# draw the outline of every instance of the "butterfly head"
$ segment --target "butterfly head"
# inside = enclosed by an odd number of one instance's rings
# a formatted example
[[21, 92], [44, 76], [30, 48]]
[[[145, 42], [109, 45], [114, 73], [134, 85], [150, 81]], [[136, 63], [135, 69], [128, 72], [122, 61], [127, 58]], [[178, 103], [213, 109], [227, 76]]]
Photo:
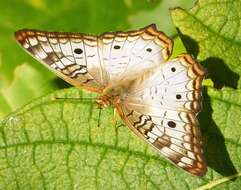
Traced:
[[96, 100], [97, 104], [98, 104], [102, 107], [107, 107], [111, 105], [116, 105], [114, 104], [118, 103], [125, 98], [125, 90], [122, 85], [118, 85], [118, 86], [107, 87], [103, 92], [101, 96]]

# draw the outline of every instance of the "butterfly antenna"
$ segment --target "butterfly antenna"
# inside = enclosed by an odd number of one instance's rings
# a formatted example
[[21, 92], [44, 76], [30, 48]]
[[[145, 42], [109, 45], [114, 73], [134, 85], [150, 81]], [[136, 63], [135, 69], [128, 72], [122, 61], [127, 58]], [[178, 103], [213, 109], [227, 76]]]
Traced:
[[67, 98], [59, 97], [54, 97], [54, 100], [61, 100], [59, 101], [63, 100], [61, 101], [67, 100], [81, 102], [91, 102], [91, 103], [95, 102], [96, 98], [81, 98], [83, 97], [79, 98], [69, 98], [65, 97]]

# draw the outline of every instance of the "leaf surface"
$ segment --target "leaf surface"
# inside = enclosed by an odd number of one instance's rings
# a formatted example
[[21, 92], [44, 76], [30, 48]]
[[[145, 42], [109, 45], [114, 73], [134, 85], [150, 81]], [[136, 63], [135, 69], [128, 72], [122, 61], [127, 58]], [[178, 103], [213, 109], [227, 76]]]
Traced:
[[[184, 44], [188, 52], [194, 54], [208, 70], [215, 87], [223, 88], [219, 90], [211, 87], [204, 87], [204, 110], [198, 115], [205, 145], [205, 156], [209, 167], [207, 175], [201, 178], [191, 176], [168, 162], [156, 151], [134, 135], [127, 127], [123, 126], [121, 120], [117, 119], [117, 125], [113, 125], [113, 108], [104, 109], [100, 118], [98, 108], [90, 98], [96, 98], [95, 94], [84, 92], [73, 88], [66, 90], [62, 90], [35, 100], [2, 119], [0, 125], [0, 164], [1, 172], [0, 189], [181, 189], [241, 189], [241, 129], [241, 98], [241, 90], [233, 88], [239, 88], [238, 80], [240, 75], [239, 58], [240, 45], [239, 47], [240, 36], [237, 24], [240, 16], [238, 12], [240, 8], [240, 1], [236, 0], [225, 1], [211, 0], [200, 0], [190, 11], [175, 9], [171, 11], [172, 18], [181, 35]], [[53, 6], [52, 12], [45, 8], [50, 6], [48, 1], [29, 1], [28, 6], [33, 6], [37, 10], [54, 17], [48, 23], [43, 23], [42, 27], [48, 27], [63, 11], [71, 15], [72, 19], [75, 20], [75, 14], [69, 11], [64, 2], [60, 3], [58, 8]], [[174, 54], [184, 51], [181, 43], [178, 39]], [[135, 7], [143, 6], [144, 12], [148, 9], [155, 10], [133, 0]], [[93, 22], [97, 22], [101, 9], [90, 18]], [[132, 7], [127, 10], [133, 14], [138, 10]], [[57, 22], [52, 26], [57, 28], [63, 25]], [[95, 25], [85, 25], [93, 29]], [[105, 31], [101, 27], [95, 31]], [[0, 98], [0, 103], [5, 101], [5, 98]], [[100, 7], [99, 3], [90, 5]], [[84, 12], [89, 10], [82, 7]], [[52, 13], [59, 10], [59, 14]], [[67, 99], [55, 99], [61, 97]], [[125, 22], [126, 28], [129, 23]], [[34, 75], [39, 76], [37, 71]], [[52, 80], [51, 75], [48, 80]]]
[[206, 183], [206, 185], [200, 186], [200, 189], [241, 189], [240, 178], [241, 169], [240, 166], [241, 161], [240, 152], [240, 131], [241, 124], [240, 121], [241, 116], [240, 107], [240, 87], [239, 80], [241, 72], [240, 61], [241, 40], [240, 25], [240, 12], [241, 2], [238, 0], [231, 0], [227, 1], [219, 0], [199, 0], [192, 9], [188, 10], [177, 8], [171, 10], [171, 15], [174, 23], [178, 30], [187, 52], [194, 55], [208, 71], [208, 78], [212, 80], [215, 86], [218, 90], [210, 87], [206, 87], [204, 93], [204, 110], [199, 114], [199, 119], [202, 130], [205, 143], [205, 155], [210, 169], [208, 175], [212, 176]]
[[[215, 120], [219, 120], [220, 132], [226, 137], [223, 139], [219, 132], [207, 125], [206, 128], [211, 128], [205, 131], [204, 135], [205, 139], [211, 139], [213, 146], [209, 144], [206, 151], [208, 161], [211, 166], [207, 175], [201, 178], [191, 176], [182, 170], [171, 164], [161, 157], [159, 153], [133, 134], [126, 126], [120, 126], [121, 120], [117, 120], [117, 125], [113, 124], [113, 108], [104, 109], [100, 118], [100, 127], [98, 127], [99, 110], [93, 102], [86, 98], [95, 97], [95, 95], [90, 93], [85, 93], [74, 88], [67, 90], [57, 91], [53, 94], [41, 98], [31, 103], [2, 120], [0, 128], [1, 133], [0, 142], [0, 166], [2, 173], [0, 180], [0, 187], [6, 189], [26, 188], [33, 189], [39, 188], [54, 189], [70, 189], [74, 188], [79, 189], [180, 189], [193, 189], [223, 178], [224, 177], [214, 170], [224, 170], [223, 172], [231, 171], [230, 167], [220, 164], [226, 164], [225, 153], [222, 152], [222, 142], [226, 147], [233, 164], [237, 170], [241, 168], [240, 155], [236, 153], [241, 151], [240, 141], [241, 131], [235, 131], [236, 135], [232, 135], [234, 131], [235, 126], [231, 126], [227, 127], [226, 123], [240, 123], [240, 118], [236, 115], [230, 115], [226, 116], [224, 111], [214, 111], [212, 115]], [[230, 89], [226, 89], [221, 92], [210, 88], [208, 93], [211, 98], [211, 104], [214, 110], [224, 110], [231, 109], [237, 112], [240, 112], [241, 103], [240, 99], [241, 91], [234, 92]], [[229, 181], [218, 185], [217, 189], [239, 187], [241, 181], [238, 177], [235, 182]], [[55, 99], [60, 97], [70, 99]], [[219, 150], [215, 147], [218, 143]]]
[[223, 86], [229, 86], [235, 88], [239, 86], [238, 82], [241, 74], [241, 39], [240, 20], [241, 0], [199, 0], [193, 8], [189, 11], [179, 8], [174, 9], [170, 12], [174, 23], [180, 32], [183, 42], [186, 47], [188, 52], [192, 54], [199, 59], [208, 70], [210, 76], [215, 83], [216, 87], [220, 88]]

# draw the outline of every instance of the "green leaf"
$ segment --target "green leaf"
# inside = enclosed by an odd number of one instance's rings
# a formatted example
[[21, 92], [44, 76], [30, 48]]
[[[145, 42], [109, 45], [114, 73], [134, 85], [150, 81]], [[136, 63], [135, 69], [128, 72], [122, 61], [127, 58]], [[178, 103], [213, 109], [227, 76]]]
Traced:
[[[222, 90], [218, 90], [211, 87], [207, 87], [204, 93], [204, 107], [199, 116], [200, 125], [202, 129], [205, 147], [205, 155], [209, 168], [208, 179], [204, 185], [197, 189], [241, 189], [241, 158], [239, 153], [241, 152], [240, 130], [241, 124], [240, 120], [241, 116], [240, 108], [241, 104], [240, 99], [241, 93], [241, 89], [235, 90], [234, 88], [240, 88], [238, 81], [241, 73], [240, 64], [240, 60], [241, 40], [239, 12], [241, 6], [241, 2], [237, 0], [224, 1], [214, 0], [199, 0], [192, 9], [188, 10], [177, 8], [171, 10], [171, 15], [175, 25], [188, 52], [192, 54], [199, 59], [202, 64], [208, 69], [208, 77], [212, 79], [214, 86]], [[211, 86], [210, 80], [204, 84]], [[228, 86], [232, 88], [223, 87]]]
[[[225, 180], [222, 176], [214, 171], [223, 168], [228, 169], [228, 166], [215, 164], [225, 164], [225, 159], [222, 150], [222, 143], [224, 143], [228, 151], [235, 167], [240, 170], [241, 166], [240, 157], [237, 153], [241, 151], [240, 141], [241, 131], [236, 131], [232, 125], [227, 126], [226, 123], [240, 123], [240, 118], [236, 115], [228, 115], [224, 114], [230, 109], [240, 114], [241, 103], [240, 98], [241, 90], [234, 92], [230, 89], [224, 89], [222, 92], [209, 88], [208, 93], [211, 98], [211, 105], [214, 109], [213, 118], [218, 119], [221, 132], [225, 137], [224, 142], [212, 125], [208, 125], [204, 135], [207, 139], [212, 138], [214, 145], [208, 146], [207, 153], [207, 158], [209, 162], [213, 164], [214, 169], [210, 168], [208, 173], [204, 178], [193, 177], [182, 170], [171, 164], [161, 157], [159, 153], [133, 134], [127, 127], [120, 125], [121, 121], [118, 118], [116, 126], [113, 122], [113, 108], [108, 108], [103, 110], [99, 119], [99, 109], [93, 102], [96, 95], [91, 93], [86, 93], [73, 88], [68, 90], [57, 91], [53, 94], [43, 97], [33, 102], [2, 120], [0, 127], [0, 166], [1, 170], [0, 187], [2, 189], [104, 189], [192, 189], [217, 183], [217, 189], [220, 189], [240, 187], [241, 182], [240, 177], [234, 182], [227, 178], [226, 183], [220, 183], [220, 179]], [[233, 179], [241, 174], [229, 177]], [[98, 127], [98, 119], [101, 126]], [[61, 97], [67, 99], [56, 99]], [[93, 100], [85, 98], [93, 98]]]
[[238, 81], [241, 74], [240, 59], [241, 61], [241, 39], [240, 20], [241, 0], [231, 0], [227, 1], [219, 0], [201, 0], [189, 11], [178, 8], [171, 11], [171, 13], [174, 23], [179, 30], [185, 46], [186, 46], [188, 52], [193, 54], [197, 58], [202, 61], [203, 65], [208, 69], [209, 75], [215, 83], [215, 86], [219, 88], [223, 86], [229, 86], [235, 88], [238, 86]]
[[[204, 107], [199, 118], [205, 144], [205, 156], [207, 160], [209, 169], [207, 175], [201, 178], [191, 176], [163, 159], [158, 153], [131, 132], [128, 128], [121, 125], [120, 118], [115, 126], [113, 122], [113, 108], [104, 109], [100, 117], [98, 107], [89, 98], [95, 98], [96, 94], [86, 93], [76, 89], [61, 90], [38, 99], [21, 108], [1, 120], [0, 125], [0, 166], [1, 170], [0, 189], [212, 189], [241, 189], [241, 183], [241, 144], [240, 140], [241, 132], [240, 128], [241, 108], [241, 90], [235, 90], [231, 88], [224, 88], [217, 90], [208, 86], [204, 92]], [[19, 106], [19, 102], [24, 102], [52, 90], [57, 86], [53, 80], [53, 75], [18, 49], [13, 48], [14, 42], [10, 40], [13, 31], [22, 27], [23, 20], [27, 27], [54, 30], [79, 31], [79, 26], [85, 26], [83, 32], [102, 32], [106, 30], [126, 29], [139, 24], [140, 20], [130, 19], [136, 17], [131, 15], [150, 15], [159, 16], [155, 11], [159, 1], [152, 4], [135, 0], [115, 1], [81, 1], [70, 4], [66, 1], [28, 0], [24, 3], [16, 0], [14, 3], [17, 9], [13, 11], [11, 4], [0, 2], [3, 11], [0, 16], [0, 24], [3, 28], [1, 38], [4, 37], [0, 46], [0, 64], [1, 68], [0, 81], [0, 88], [9, 90], [1, 90], [0, 104], [8, 109], [5, 113]], [[208, 70], [215, 87], [228, 86], [238, 88], [238, 80], [240, 73], [240, 68], [238, 68], [240, 31], [236, 30], [236, 36], [232, 35], [238, 24], [237, 12], [228, 10], [240, 10], [240, 2], [236, 0], [227, 1], [209, 0], [201, 0], [189, 12], [179, 8], [172, 11], [172, 17], [177, 27], [188, 52], [197, 56]], [[177, 37], [174, 54], [184, 51], [182, 44]], [[112, 7], [108, 17], [106, 9], [107, 5]], [[56, 99], [56, 97], [75, 98], [80, 99]], [[9, 102], [16, 101], [12, 106]], [[22, 75], [26, 69], [27, 75]], [[142, 22], [147, 22], [145, 17]], [[48, 84], [46, 88], [43, 84]], [[25, 12], [21, 10], [30, 10]]]

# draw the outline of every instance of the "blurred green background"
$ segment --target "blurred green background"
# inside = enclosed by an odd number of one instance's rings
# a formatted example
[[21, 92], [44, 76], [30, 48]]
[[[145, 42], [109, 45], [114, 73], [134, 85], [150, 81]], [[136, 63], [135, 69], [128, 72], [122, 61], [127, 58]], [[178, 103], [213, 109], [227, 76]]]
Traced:
[[66, 0], [12, 0], [10, 1], [0, 1], [1, 14], [0, 15], [0, 106], [0, 117], [5, 115], [38, 97], [44, 95], [57, 89], [68, 87], [66, 83], [57, 77], [36, 61], [20, 48], [14, 40], [13, 33], [17, 30], [24, 28], [31, 28], [50, 31], [80, 32], [94, 34], [99, 34], [106, 31], [137, 29], [152, 23], [156, 23], [159, 29], [174, 38], [178, 35], [172, 23], [169, 13], [169, 8], [171, 8], [179, 6], [183, 8], [192, 8], [194, 0], [80, 0], [76, 1]]

